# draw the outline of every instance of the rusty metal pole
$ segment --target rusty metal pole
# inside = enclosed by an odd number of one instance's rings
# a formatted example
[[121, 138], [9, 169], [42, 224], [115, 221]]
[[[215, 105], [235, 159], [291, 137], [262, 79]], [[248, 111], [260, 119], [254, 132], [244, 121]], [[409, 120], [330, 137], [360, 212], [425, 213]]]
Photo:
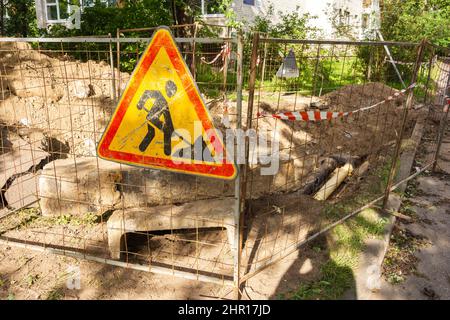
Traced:
[[195, 56], [196, 52], [196, 39], [198, 28], [198, 22], [195, 22], [194, 25], [193, 37], [192, 48], [192, 55], [191, 72], [195, 82], [196, 79], [196, 60]]
[[428, 98], [429, 94], [429, 86], [431, 77], [431, 73], [433, 64], [433, 62], [435, 55], [435, 49], [436, 48], [432, 47], [432, 52], [430, 56], [428, 70], [427, 79], [425, 87], [424, 105], [428, 104], [427, 103]]
[[[234, 295], [236, 299], [240, 299], [239, 284], [240, 286], [240, 269], [241, 259], [240, 240], [240, 221], [242, 209], [241, 184], [241, 178], [242, 168], [240, 168], [235, 183], [235, 197], [236, 201], [235, 206], [235, 214], [234, 218], [235, 226], [235, 234], [233, 243], [234, 263], [234, 272], [233, 276], [235, 292]], [[238, 132], [242, 127], [242, 97], [243, 75], [243, 43], [242, 34], [239, 33], [237, 39], [237, 72], [236, 95], [237, 93], [236, 102], [236, 109], [237, 117], [236, 128]], [[235, 153], [235, 158], [237, 158], [237, 151]], [[238, 147], [236, 143], [236, 151]]]
[[112, 44], [112, 40], [110, 32], [109, 35], [110, 40], [109, 45], [109, 54], [110, 58], [111, 76], [111, 99], [115, 102], [117, 98], [116, 93], [116, 84], [115, 77], [114, 62]]
[[120, 99], [121, 93], [121, 80], [120, 61], [120, 30], [118, 27], [116, 31], [117, 45], [117, 60], [118, 78], [118, 82], [117, 95], [118, 99]]
[[444, 92], [443, 114], [440, 121], [440, 126], [437, 138], [437, 144], [436, 151], [434, 157], [432, 171], [435, 172], [436, 170], [437, 164], [444, 134], [445, 129], [447, 124], [447, 122], [450, 106], [450, 71], [448, 74], [448, 78], [446, 88]]
[[[265, 79], [265, 73], [266, 63], [268, 44], [267, 42], [264, 42], [264, 47], [263, 56], [261, 72], [261, 83], [263, 83]], [[265, 34], [264, 38], [268, 38], [268, 36], [269, 35]]]
[[[393, 157], [386, 187], [385, 192], [383, 203], [383, 209], [385, 209], [388, 201], [389, 196], [393, 183], [395, 177], [398, 158], [399, 158], [403, 135], [405, 130], [408, 116], [408, 112], [412, 105], [414, 96], [414, 88], [411, 88], [408, 93], [402, 117], [402, 123], [400, 131], [398, 134], [396, 145]], [[412, 76], [411, 80], [410, 85], [412, 85], [416, 82], [418, 75], [423, 56], [426, 41], [422, 40], [418, 48], [417, 55]]]
[[[235, 281], [237, 279], [235, 290], [235, 298], [240, 300], [241, 296], [240, 287], [241, 283], [240, 278], [240, 266], [243, 244], [244, 219], [245, 217], [244, 213], [245, 209], [246, 189], [248, 175], [249, 159], [249, 138], [246, 134], [245, 143], [245, 160], [244, 164], [240, 166], [241, 181], [240, 182], [240, 199], [239, 210], [240, 212], [238, 228], [239, 235], [238, 254], [237, 252], [238, 260], [238, 268], [235, 272]], [[247, 130], [251, 129], [252, 123], [254, 100], [255, 86], [256, 82], [258, 51], [260, 35], [257, 32], [253, 34], [252, 45], [252, 50], [250, 66], [250, 71], [248, 89], [248, 101], [246, 129]]]
[[[228, 42], [224, 42], [224, 46], [227, 46], [223, 49], [225, 50], [224, 55], [224, 59], [223, 64], [224, 62], [223, 69], [223, 91], [225, 96], [226, 96], [227, 86], [227, 77], [229, 60], [228, 55], [228, 51], [227, 47], [232, 45]], [[230, 27], [227, 27], [227, 38], [229, 38], [231, 32]]]

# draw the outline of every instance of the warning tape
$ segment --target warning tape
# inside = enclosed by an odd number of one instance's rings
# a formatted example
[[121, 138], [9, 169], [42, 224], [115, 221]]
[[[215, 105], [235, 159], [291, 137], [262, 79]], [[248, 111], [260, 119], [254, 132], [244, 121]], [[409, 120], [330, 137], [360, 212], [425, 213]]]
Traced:
[[300, 121], [316, 121], [329, 120], [342, 117], [350, 116], [359, 112], [367, 111], [380, 105], [395, 99], [416, 86], [415, 83], [408, 87], [397, 92], [383, 100], [372, 105], [348, 112], [340, 112], [318, 111], [303, 111], [283, 112], [274, 114], [258, 113], [257, 116], [259, 118], [266, 117], [270, 117], [279, 119], [283, 120]]
[[[206, 61], [205, 57], [201, 57], [201, 59], [200, 59], [202, 63], [210, 65], [214, 63], [215, 63], [220, 57], [223, 63], [227, 57], [230, 57], [231, 53], [231, 46], [227, 43], [225, 43], [221, 48], [221, 50], [216, 56], [214, 59], [208, 62], [209, 61]], [[221, 71], [223, 70], [223, 66], [220, 70]]]

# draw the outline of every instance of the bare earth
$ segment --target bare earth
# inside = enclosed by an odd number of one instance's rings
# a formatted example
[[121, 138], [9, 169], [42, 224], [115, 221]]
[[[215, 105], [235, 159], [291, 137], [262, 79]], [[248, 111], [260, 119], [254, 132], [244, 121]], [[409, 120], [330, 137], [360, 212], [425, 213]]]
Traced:
[[401, 228], [411, 231], [413, 235], [424, 236], [428, 244], [417, 251], [415, 255], [418, 260], [415, 273], [407, 276], [405, 281], [399, 284], [392, 285], [383, 279], [380, 291], [372, 294], [368, 299], [439, 299], [446, 300], [450, 299], [450, 145], [449, 141], [450, 133], [447, 128], [438, 163], [439, 173], [421, 176], [417, 180], [418, 190], [416, 195], [409, 200], [413, 203], [412, 209], [417, 213], [417, 222], [409, 224], [398, 223]]

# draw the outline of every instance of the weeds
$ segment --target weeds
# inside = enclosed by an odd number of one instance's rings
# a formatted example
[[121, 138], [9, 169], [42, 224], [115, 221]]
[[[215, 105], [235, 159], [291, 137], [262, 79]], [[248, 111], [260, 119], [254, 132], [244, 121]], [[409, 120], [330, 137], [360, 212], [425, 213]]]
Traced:
[[27, 287], [31, 287], [34, 283], [35, 285], [36, 281], [40, 278], [39, 277], [38, 275], [28, 275], [24, 280], [24, 282], [29, 286]]
[[416, 267], [418, 260], [414, 253], [419, 249], [429, 245], [429, 243], [425, 237], [416, 235], [406, 229], [401, 229], [396, 226], [391, 236], [390, 245], [385, 257], [383, 264], [383, 269], [382, 274], [390, 284], [397, 284], [403, 282], [406, 278], [407, 275], [416, 273]]
[[54, 289], [49, 292], [46, 298], [46, 300], [60, 300], [64, 297], [64, 293], [62, 289], [60, 288], [56, 288], [58, 289]]

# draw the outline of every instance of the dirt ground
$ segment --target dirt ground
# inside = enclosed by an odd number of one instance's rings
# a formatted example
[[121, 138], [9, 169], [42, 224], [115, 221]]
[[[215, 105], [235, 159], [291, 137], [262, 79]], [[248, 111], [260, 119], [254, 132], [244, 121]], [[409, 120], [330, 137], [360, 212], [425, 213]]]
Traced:
[[[401, 209], [413, 217], [413, 221], [398, 220], [393, 233], [393, 237], [387, 256], [389, 267], [383, 269], [391, 271], [384, 275], [380, 291], [372, 294], [371, 299], [439, 299], [446, 300], [450, 299], [450, 149], [450, 129], [446, 129], [436, 173], [429, 173], [418, 177], [409, 183], [408, 188], [410, 194]], [[433, 154], [434, 147], [431, 142], [427, 142], [417, 161], [428, 158]], [[425, 134], [425, 142], [430, 136]]]

